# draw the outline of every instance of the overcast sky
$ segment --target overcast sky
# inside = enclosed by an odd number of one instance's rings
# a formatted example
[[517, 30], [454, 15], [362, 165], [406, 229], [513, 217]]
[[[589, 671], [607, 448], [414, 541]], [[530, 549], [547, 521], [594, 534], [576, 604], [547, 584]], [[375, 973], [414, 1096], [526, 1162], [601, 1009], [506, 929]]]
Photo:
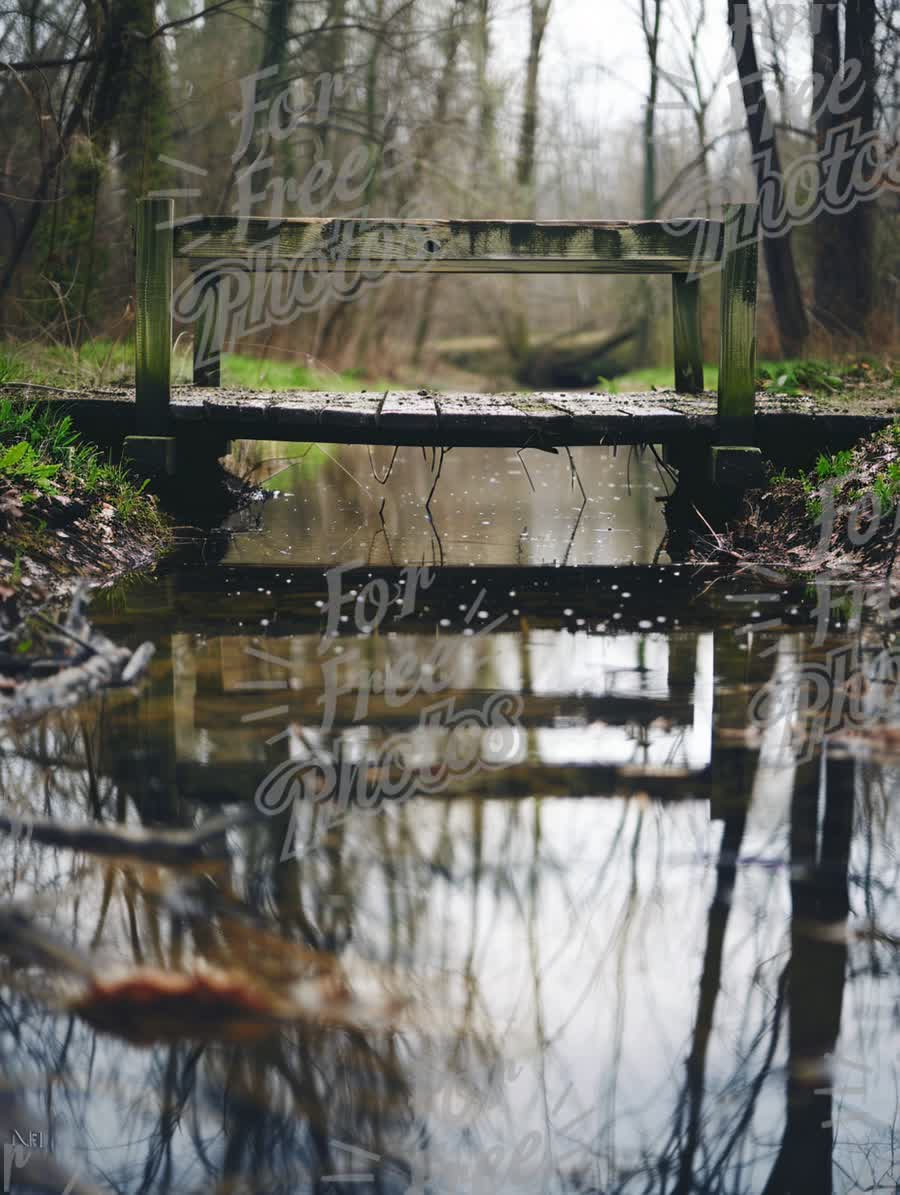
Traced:
[[[609, 126], [640, 119], [649, 81], [649, 66], [639, 18], [639, 0], [552, 0], [548, 29], [545, 39], [540, 84], [543, 97], [551, 102], [569, 93], [583, 121]], [[499, 0], [499, 17], [493, 29], [492, 50], [496, 67], [512, 78], [521, 79], [528, 46], [529, 22], [529, 0]], [[725, 0], [707, 0], [707, 19], [700, 45], [709, 73], [723, 78], [715, 114], [724, 121], [731, 99], [728, 86], [737, 80], [727, 27]], [[684, 73], [688, 62], [682, 49], [689, 25], [683, 14], [696, 10], [696, 0], [666, 0], [661, 40], [663, 65], [671, 71]], [[786, 43], [790, 52], [790, 65], [798, 79], [808, 74], [809, 50], [804, 26], [800, 23]], [[760, 26], [760, 4], [753, 9], [758, 55], [765, 63], [766, 52]], [[791, 21], [801, 19], [801, 4], [779, 4], [777, 11]], [[662, 102], [677, 102], [677, 96], [669, 89], [663, 88]], [[666, 108], [659, 113], [663, 124], [668, 123]]]

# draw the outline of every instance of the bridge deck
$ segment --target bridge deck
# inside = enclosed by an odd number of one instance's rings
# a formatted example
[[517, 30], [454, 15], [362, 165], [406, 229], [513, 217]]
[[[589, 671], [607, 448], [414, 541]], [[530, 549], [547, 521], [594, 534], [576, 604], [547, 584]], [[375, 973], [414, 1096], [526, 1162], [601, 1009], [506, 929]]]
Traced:
[[[669, 390], [621, 395], [581, 392], [481, 394], [439, 393], [429, 391], [343, 392], [238, 390], [184, 385], [173, 387], [170, 410], [175, 432], [202, 425], [226, 438], [401, 445], [553, 448], [564, 445], [663, 443], [689, 438], [714, 439], [716, 428], [716, 395], [684, 396]], [[812, 436], [823, 443], [845, 444], [881, 428], [899, 415], [879, 404], [827, 405], [811, 398], [759, 394], [756, 401], [756, 440], [763, 445]], [[63, 403], [77, 417], [134, 430], [135, 402], [131, 387], [86, 393], [76, 399], [28, 390], [28, 398]]]

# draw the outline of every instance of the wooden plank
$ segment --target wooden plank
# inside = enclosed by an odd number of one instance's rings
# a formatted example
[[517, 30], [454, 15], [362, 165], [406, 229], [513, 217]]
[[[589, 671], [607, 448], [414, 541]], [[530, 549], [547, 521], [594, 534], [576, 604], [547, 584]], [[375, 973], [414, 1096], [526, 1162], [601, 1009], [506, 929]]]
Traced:
[[[333, 269], [347, 266], [387, 272], [435, 271], [439, 272], [584, 273], [689, 273], [720, 259], [723, 234], [720, 222], [686, 221], [683, 233], [664, 221], [401, 220], [389, 219], [289, 218], [271, 221], [265, 217], [206, 216], [176, 227], [174, 241], [175, 256], [197, 263], [215, 261], [223, 273], [243, 267], [262, 270], [308, 268]], [[705, 236], [697, 236], [699, 223], [704, 225]]]
[[[317, 441], [322, 426], [321, 415], [327, 404], [327, 396], [313, 392], [300, 393], [288, 393], [273, 395], [273, 401], [269, 411], [269, 435], [261, 438], [270, 438], [277, 439], [281, 437], [303, 441]], [[324, 433], [327, 440], [328, 434]]]
[[385, 427], [389, 426], [399, 434], [416, 434], [427, 433], [434, 437], [438, 431], [438, 416], [434, 398], [425, 392], [392, 392], [385, 394], [376, 419], [376, 426]]
[[436, 397], [445, 444], [466, 443], [502, 444], [508, 441], [515, 446], [526, 446], [532, 440], [536, 442], [542, 439], [540, 432], [529, 424], [529, 417], [505, 395], [471, 394], [441, 394]]
[[524, 414], [534, 432], [533, 446], [556, 452], [556, 446], [566, 443], [566, 436], [572, 429], [572, 416], [551, 403], [546, 396], [540, 394], [512, 395], [507, 396], [509, 404]]
[[382, 403], [382, 396], [373, 391], [372, 395], [365, 393], [330, 393], [324, 396], [317, 415], [319, 428], [328, 428], [328, 435], [364, 434], [375, 431], [377, 421], [377, 415]]
[[725, 253], [721, 278], [720, 360], [718, 390], [719, 443], [739, 446], [754, 444], [754, 407], [755, 393], [758, 206], [753, 204], [732, 204], [725, 207], [726, 227]]
[[165, 435], [168, 430], [172, 338], [173, 240], [174, 200], [153, 198], [138, 200], [136, 210], [135, 241], [136, 269], [135, 294], [135, 359], [137, 430], [141, 435]]
[[[691, 426], [700, 427], [702, 421], [680, 409], [663, 404], [668, 392], [662, 393], [617, 395], [565, 395], [554, 398], [553, 402], [573, 414], [576, 424], [585, 423], [608, 444], [631, 444], [662, 443], [690, 430]], [[708, 422], [712, 424], [713, 410], [710, 404]]]
[[210, 388], [202, 401], [204, 418], [212, 422], [231, 421], [236, 420], [250, 425], [266, 418], [272, 403], [271, 398], [266, 395], [242, 396], [239, 401], [226, 397], [219, 397], [214, 388]]

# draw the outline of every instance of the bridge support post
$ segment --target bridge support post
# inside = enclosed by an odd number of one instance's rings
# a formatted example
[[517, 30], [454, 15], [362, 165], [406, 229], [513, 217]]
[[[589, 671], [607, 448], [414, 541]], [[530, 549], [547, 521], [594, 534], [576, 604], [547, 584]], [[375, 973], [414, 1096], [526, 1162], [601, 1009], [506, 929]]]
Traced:
[[684, 273], [672, 274], [675, 390], [679, 393], [702, 393], [704, 385], [703, 357], [700, 318], [700, 279]]
[[149, 198], [137, 201], [135, 230], [136, 272], [135, 295], [135, 350], [136, 434], [125, 439], [125, 453], [139, 473], [153, 479], [173, 474], [175, 466], [175, 440], [169, 434], [170, 413], [169, 409], [172, 340], [173, 240], [174, 200]]
[[194, 307], [197, 312], [194, 336], [193, 361], [193, 383], [198, 386], [215, 387], [220, 386], [220, 362], [223, 343], [223, 323], [224, 311], [221, 300], [220, 286], [221, 280], [218, 271], [211, 270], [196, 273], [194, 281]]
[[753, 488], [763, 483], [763, 465], [761, 453], [754, 445], [754, 426], [756, 383], [756, 317], [759, 214], [757, 204], [727, 204], [724, 213], [724, 244], [721, 283], [720, 356], [719, 361], [717, 446], [711, 453], [711, 479], [716, 484], [739, 489]]
[[146, 436], [164, 436], [169, 430], [169, 412], [172, 330], [173, 243], [174, 200], [149, 198], [138, 200], [136, 214], [135, 354], [137, 432]]

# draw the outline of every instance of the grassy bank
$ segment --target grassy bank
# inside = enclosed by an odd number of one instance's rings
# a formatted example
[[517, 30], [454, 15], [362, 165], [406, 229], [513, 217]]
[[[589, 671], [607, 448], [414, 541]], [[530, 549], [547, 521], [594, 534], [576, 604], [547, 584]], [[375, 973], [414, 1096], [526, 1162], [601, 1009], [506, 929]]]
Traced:
[[[833, 398], [851, 402], [855, 398], [866, 398], [896, 396], [900, 385], [900, 367], [894, 362], [873, 357], [860, 357], [841, 362], [807, 359], [791, 359], [759, 362], [757, 374], [759, 389], [773, 394], [812, 395], [821, 398]], [[653, 389], [671, 389], [674, 385], [673, 367], [654, 367], [634, 371], [610, 381], [602, 380], [600, 384], [614, 393], [638, 392]], [[708, 363], [704, 368], [704, 383], [707, 390], [716, 390], [718, 383], [718, 365]]]
[[853, 449], [819, 457], [814, 470], [798, 473], [783, 471], [773, 474], [764, 493], [749, 495], [740, 518], [716, 545], [705, 540], [696, 557], [704, 559], [719, 555], [733, 564], [735, 558], [803, 573], [829, 571], [855, 579], [874, 580], [887, 576], [900, 584], [900, 570], [896, 566], [897, 551], [900, 546], [900, 423], [896, 423], [856, 445]]
[[[97, 338], [77, 347], [31, 343], [0, 344], [0, 382], [27, 382], [78, 389], [134, 384], [134, 350], [132, 341], [116, 342]], [[297, 361], [288, 361], [239, 353], [225, 353], [222, 358], [222, 385], [226, 387], [280, 390], [307, 389], [345, 391], [363, 388], [388, 388], [389, 383], [376, 380], [367, 380], [354, 370], [338, 372], [319, 364], [309, 365], [304, 354], [297, 354]], [[172, 378], [174, 383], [190, 383], [192, 379], [192, 354], [189, 346], [176, 343], [172, 361]]]
[[168, 527], [154, 499], [129, 472], [104, 458], [97, 448], [80, 440], [68, 417], [0, 394], [0, 621], [11, 623], [17, 604], [30, 605], [64, 589], [75, 578], [89, 576], [111, 577], [148, 561], [168, 542]]

